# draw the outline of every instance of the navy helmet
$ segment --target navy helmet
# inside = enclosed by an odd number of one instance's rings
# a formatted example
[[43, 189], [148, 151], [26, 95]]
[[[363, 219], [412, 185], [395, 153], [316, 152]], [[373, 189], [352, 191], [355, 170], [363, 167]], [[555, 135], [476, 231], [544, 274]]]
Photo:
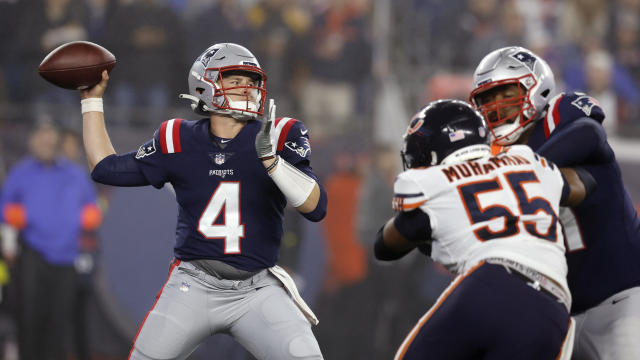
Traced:
[[489, 155], [491, 151], [490, 146], [489, 132], [483, 116], [468, 103], [460, 100], [444, 99], [432, 102], [420, 109], [410, 122], [404, 137], [404, 146], [401, 154], [404, 169], [431, 166], [435, 165], [467, 160]]

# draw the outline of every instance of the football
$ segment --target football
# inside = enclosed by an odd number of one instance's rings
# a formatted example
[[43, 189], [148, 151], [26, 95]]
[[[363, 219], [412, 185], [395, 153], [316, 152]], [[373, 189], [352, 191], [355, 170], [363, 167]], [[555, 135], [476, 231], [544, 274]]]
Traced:
[[101, 72], [106, 69], [109, 72], [113, 69], [116, 63], [116, 58], [110, 51], [99, 45], [91, 42], [83, 41], [74, 41], [62, 45], [51, 51], [43, 60], [39, 66], [38, 70], [40, 75], [49, 82], [57, 86], [67, 89], [80, 90], [89, 88], [97, 84], [101, 79]]

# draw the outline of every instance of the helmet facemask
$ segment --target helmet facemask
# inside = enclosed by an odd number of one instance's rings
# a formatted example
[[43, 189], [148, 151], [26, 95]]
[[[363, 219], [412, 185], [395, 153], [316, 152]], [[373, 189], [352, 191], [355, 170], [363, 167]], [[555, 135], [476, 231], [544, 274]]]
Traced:
[[[482, 85], [471, 92], [470, 100], [486, 120], [492, 137], [492, 142], [501, 145], [509, 145], [517, 141], [521, 134], [527, 129], [539, 115], [536, 110], [530, 98], [531, 89], [538, 85], [535, 78], [532, 74], [528, 74], [521, 77], [490, 82]], [[492, 101], [482, 101], [482, 94], [491, 91], [510, 91], [505, 89], [508, 85], [515, 85], [516, 92], [514, 96], [511, 96]]]
[[[227, 114], [239, 120], [245, 120], [262, 115], [266, 96], [266, 76], [262, 70], [253, 66], [243, 65], [245, 66], [238, 65], [219, 68], [207, 68], [204, 73], [203, 80], [211, 84], [213, 88], [213, 102], [208, 106], [212, 112], [223, 114]], [[254, 85], [225, 86], [225, 79], [235, 75], [251, 77], [255, 83]], [[238, 99], [239, 95], [244, 98]], [[233, 96], [235, 100], [230, 97]]]
[[[501, 145], [509, 145], [519, 140], [521, 135], [534, 126], [535, 122], [544, 116], [551, 95], [555, 88], [555, 83], [553, 73], [546, 61], [525, 48], [514, 46], [509, 46], [492, 51], [483, 58], [474, 72], [473, 79], [474, 87], [469, 100], [481, 111], [487, 122], [494, 143]], [[493, 95], [501, 95], [509, 98], [490, 103], [493, 99], [491, 92], [498, 91], [497, 86], [517, 85], [517, 95], [512, 94], [507, 90], [503, 93]], [[511, 109], [504, 111], [508, 107], [516, 107], [518, 111]]]

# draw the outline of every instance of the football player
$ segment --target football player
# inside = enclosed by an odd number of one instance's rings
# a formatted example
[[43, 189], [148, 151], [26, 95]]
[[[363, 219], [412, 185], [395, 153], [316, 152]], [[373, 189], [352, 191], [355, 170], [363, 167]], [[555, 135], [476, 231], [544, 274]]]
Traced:
[[495, 157], [490, 156], [489, 133], [482, 115], [469, 104], [458, 100], [439, 100], [426, 105], [410, 121], [404, 140], [402, 159], [406, 169], [395, 180], [393, 206], [398, 213], [379, 230], [375, 246], [375, 256], [381, 260], [394, 260], [417, 248], [458, 275], [436, 302], [411, 331], [397, 352], [395, 359], [567, 359], [570, 354], [573, 336], [573, 327], [569, 312], [571, 300], [566, 281], [566, 264], [562, 229], [557, 216], [561, 201], [579, 202], [590, 188], [584, 186], [577, 172], [568, 169], [567, 181], [557, 166], [536, 154], [527, 146], [515, 146]]
[[486, 118], [494, 144], [501, 146], [516, 144], [528, 144], [536, 152], [562, 167], [580, 167], [594, 178], [599, 186], [579, 206], [561, 209], [560, 216], [565, 229], [568, 267], [568, 282], [573, 298], [572, 313], [576, 321], [575, 359], [640, 359], [640, 343], [635, 339], [640, 330], [640, 227], [640, 221], [622, 181], [619, 167], [602, 126], [605, 115], [595, 99], [583, 93], [561, 93], [554, 95], [554, 76], [546, 61], [530, 51], [520, 47], [506, 47], [491, 52], [481, 61], [475, 71], [470, 99]]
[[258, 359], [322, 359], [322, 354], [310, 327], [318, 320], [300, 297], [291, 278], [276, 264], [283, 230], [283, 210], [288, 202], [310, 221], [320, 221], [325, 215], [327, 198], [310, 165], [309, 133], [302, 122], [288, 117], [275, 118], [273, 99], [266, 105], [266, 76], [252, 52], [237, 44], [223, 43], [211, 46], [196, 59], [188, 74], [189, 94], [180, 95], [192, 102], [191, 108], [204, 118], [197, 120], [172, 119], [162, 123], [151, 139], [136, 151], [121, 155], [116, 154], [105, 128], [102, 99], [108, 80], [106, 70], [99, 85], [82, 92], [83, 137], [94, 181], [117, 186], [136, 186], [151, 185], [159, 189], [167, 182], [173, 186], [179, 207], [173, 261], [168, 279], [142, 324], [131, 349], [130, 359], [185, 359], [208, 335], [226, 333], [232, 336]]

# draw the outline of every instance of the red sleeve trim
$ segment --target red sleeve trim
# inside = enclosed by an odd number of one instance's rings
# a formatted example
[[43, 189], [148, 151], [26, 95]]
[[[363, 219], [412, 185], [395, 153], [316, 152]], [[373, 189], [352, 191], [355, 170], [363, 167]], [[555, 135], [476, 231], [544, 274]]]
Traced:
[[291, 119], [283, 126], [278, 138], [277, 149], [277, 151], [282, 151], [288, 135], [288, 133], [291, 127], [296, 123], [296, 119]]
[[174, 153], [181, 152], [180, 127], [182, 119], [172, 119], [167, 121], [163, 122], [160, 128], [160, 141], [162, 153]]

